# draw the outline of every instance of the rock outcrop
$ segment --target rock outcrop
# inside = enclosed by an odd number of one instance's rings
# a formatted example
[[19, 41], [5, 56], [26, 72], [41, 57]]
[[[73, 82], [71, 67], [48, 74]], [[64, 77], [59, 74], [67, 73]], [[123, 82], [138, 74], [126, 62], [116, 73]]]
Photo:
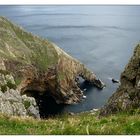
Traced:
[[78, 86], [77, 77], [81, 77], [90, 83], [100, 88], [105, 87], [101, 80], [96, 77], [96, 75], [87, 68], [81, 63], [77, 60], [73, 58], [58, 47], [53, 43], [45, 39], [39, 38], [39, 37], [25, 31], [20, 27], [12, 23], [4, 17], [0, 17], [0, 74], [5, 74], [6, 79], [9, 74], [15, 82], [14, 84], [9, 83], [5, 78], [6, 84], [2, 81], [0, 84], [0, 87], [3, 94], [5, 94], [8, 90], [13, 89], [21, 94], [21, 95], [26, 94], [48, 94], [52, 96], [58, 104], [61, 103], [67, 104], [71, 104], [76, 103], [80, 101], [83, 95], [83, 93]]
[[110, 98], [108, 102], [100, 111], [100, 115], [106, 115], [114, 113], [121, 111], [130, 111], [136, 109], [140, 110], [140, 44], [138, 44], [135, 49], [134, 52], [134, 53], [128, 64], [126, 66], [124, 71], [121, 75], [121, 76], [120, 80], [121, 84], [117, 90]]
[[9, 74], [4, 71], [1, 70], [0, 75], [0, 84], [1, 88], [0, 93], [0, 112], [3, 113], [10, 115], [27, 116], [31, 116], [35, 118], [40, 118], [39, 109], [34, 98], [32, 97], [28, 97], [25, 95], [21, 96], [20, 93], [16, 88], [15, 82], [13, 76]]

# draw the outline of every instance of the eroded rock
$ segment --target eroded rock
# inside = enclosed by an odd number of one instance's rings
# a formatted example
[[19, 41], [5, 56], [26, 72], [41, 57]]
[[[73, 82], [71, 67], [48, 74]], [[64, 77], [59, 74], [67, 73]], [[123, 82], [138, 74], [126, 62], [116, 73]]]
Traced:
[[27, 97], [26, 95], [22, 96], [21, 95], [19, 91], [19, 90], [15, 89], [17, 88], [14, 78], [11, 73], [7, 71], [5, 66], [4, 65], [3, 61], [0, 61], [0, 94], [0, 112], [8, 115], [25, 116], [33, 116], [35, 118], [40, 118], [39, 110], [35, 100], [33, 97]]
[[19, 91], [12, 89], [10, 89], [5, 92], [4, 93], [0, 91], [0, 112], [8, 115], [25, 116], [31, 116], [35, 118], [40, 118], [39, 110], [34, 98], [31, 97], [27, 97], [25, 94], [24, 97], [20, 95]]
[[106, 115], [114, 113], [121, 111], [128, 111], [136, 109], [140, 109], [140, 45], [138, 44], [135, 49], [134, 52], [134, 53], [128, 64], [126, 66], [124, 71], [121, 75], [121, 76], [120, 80], [121, 84], [117, 90], [110, 98], [108, 101], [108, 102], [100, 111], [100, 115]]

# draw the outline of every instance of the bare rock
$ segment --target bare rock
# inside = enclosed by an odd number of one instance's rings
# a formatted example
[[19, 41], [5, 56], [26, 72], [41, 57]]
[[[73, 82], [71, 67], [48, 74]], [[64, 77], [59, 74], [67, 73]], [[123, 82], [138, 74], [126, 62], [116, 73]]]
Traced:
[[[22, 96], [18, 90], [12, 88], [15, 88], [10, 85], [14, 84], [13, 85], [15, 84], [14, 78], [10, 75], [7, 74], [5, 75], [1, 73], [0, 78], [0, 82], [1, 84], [3, 80], [5, 81], [1, 86], [0, 97], [0, 112], [12, 116], [10, 115], [23, 116], [31, 116], [35, 118], [40, 118], [39, 110], [35, 100], [33, 97], [28, 97], [25, 95]], [[8, 84], [6, 83], [9, 82]]]
[[112, 82], [115, 83], [120, 83], [119, 80], [112, 78]]

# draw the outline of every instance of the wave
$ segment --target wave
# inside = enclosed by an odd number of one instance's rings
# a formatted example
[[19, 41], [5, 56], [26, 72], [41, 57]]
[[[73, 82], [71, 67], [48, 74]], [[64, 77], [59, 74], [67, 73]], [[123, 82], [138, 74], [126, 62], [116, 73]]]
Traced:
[[119, 30], [123, 30], [127, 31], [128, 30], [133, 30], [131, 31], [137, 30], [133, 27], [134, 28], [124, 27], [115, 26], [111, 26], [103, 25], [105, 26], [99, 25], [49, 25], [45, 24], [37, 25], [39, 24], [35, 24], [31, 25], [26, 25], [25, 28], [34, 28], [38, 29], [38, 28], [43, 30], [46, 29], [88, 29], [101, 30], [110, 29]]
[[83, 14], [79, 13], [33, 13], [31, 14], [17, 15], [13, 16], [16, 17], [20, 18], [25, 17], [30, 17], [37, 16], [35, 17], [40, 16], [49, 16], [47, 15], [54, 16], [62, 16], [66, 15], [69, 16], [73, 15], [76, 16], [74, 15], [80, 16], [78, 15], [87, 16], [91, 14], [81, 13]]
[[119, 14], [121, 15], [113, 14], [101, 14], [87, 13], [56, 13], [52, 12], [54, 13], [34, 13], [28, 14], [18, 15], [14, 15], [14, 17], [22, 18], [25, 17], [30, 17], [45, 16], [115, 16], [113, 17], [118, 16], [122, 16], [120, 17], [124, 16], [123, 17], [125, 16], [134, 17], [139, 17], [140, 15], [140, 14]]

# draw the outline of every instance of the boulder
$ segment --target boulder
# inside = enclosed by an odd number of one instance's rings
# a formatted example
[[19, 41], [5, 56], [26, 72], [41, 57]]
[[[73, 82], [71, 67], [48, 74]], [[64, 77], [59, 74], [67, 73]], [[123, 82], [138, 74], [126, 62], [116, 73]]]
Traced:
[[15, 115], [18, 116], [31, 116], [35, 118], [40, 118], [39, 109], [34, 98], [32, 97], [28, 97], [25, 95], [21, 96], [18, 90], [10, 89], [9, 89], [3, 93], [4, 92], [0, 91], [0, 112], [11, 116]]

